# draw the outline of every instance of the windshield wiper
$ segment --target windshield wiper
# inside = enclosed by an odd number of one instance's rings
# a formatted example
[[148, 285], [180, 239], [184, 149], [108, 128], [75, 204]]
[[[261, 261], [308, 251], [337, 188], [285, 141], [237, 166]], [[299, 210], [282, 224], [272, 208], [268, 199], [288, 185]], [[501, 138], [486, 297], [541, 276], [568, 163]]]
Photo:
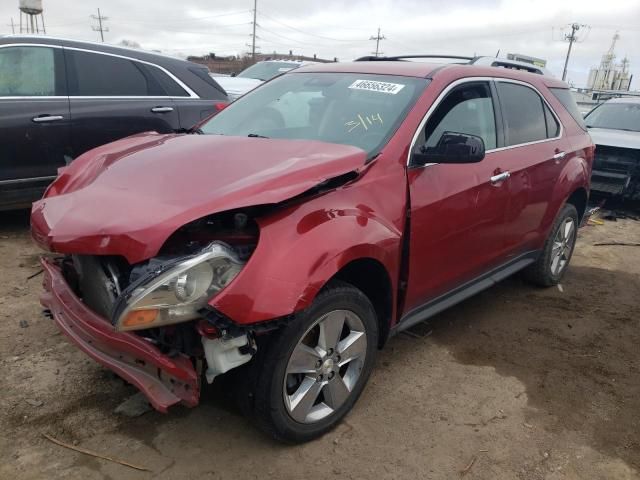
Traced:
[[268, 139], [269, 137], [254, 133], [250, 133], [246, 136], [252, 138], [261, 138]]

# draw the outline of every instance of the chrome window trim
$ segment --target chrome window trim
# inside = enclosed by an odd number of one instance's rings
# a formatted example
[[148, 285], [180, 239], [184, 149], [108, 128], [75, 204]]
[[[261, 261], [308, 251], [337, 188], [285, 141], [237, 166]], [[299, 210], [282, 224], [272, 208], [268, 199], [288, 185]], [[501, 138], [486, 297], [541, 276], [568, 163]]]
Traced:
[[[456, 80], [448, 85], [439, 95], [425, 114], [412, 138], [407, 158], [406, 166], [410, 167], [411, 156], [420, 133], [424, 128], [428, 120], [447, 94], [454, 88], [465, 83], [469, 83], [481, 81], [490, 81], [519, 84], [529, 88], [538, 94], [550, 111], [560, 126], [559, 134], [555, 137], [529, 142], [501, 147], [488, 150], [484, 153], [491, 153], [547, 142], [558, 140], [563, 136], [564, 130], [564, 126], [555, 111], [545, 98], [535, 86], [523, 81], [499, 77], [485, 77], [467, 77]], [[427, 163], [421, 167], [426, 167], [438, 164], [436, 163]]]
[[38, 177], [24, 178], [4, 180], [0, 180], [0, 185], [4, 185], [24, 183], [30, 182], [43, 181], [52, 180], [56, 178], [55, 174], [54, 176], [46, 176]]
[[38, 47], [55, 48], [65, 50], [72, 50], [114, 57], [145, 64], [158, 69], [165, 73], [183, 89], [189, 95], [185, 97], [165, 96], [67, 96], [42, 97], [36, 96], [27, 97], [27, 96], [18, 97], [0, 96], [0, 99], [21, 99], [44, 98], [70, 98], [93, 99], [187, 99], [200, 99], [200, 97], [188, 86], [173, 74], [161, 66], [150, 62], [122, 55], [75, 47], [69, 47], [60, 45], [56, 45], [35, 43], [13, 43], [9, 44], [0, 45], [0, 48], [17, 47]]

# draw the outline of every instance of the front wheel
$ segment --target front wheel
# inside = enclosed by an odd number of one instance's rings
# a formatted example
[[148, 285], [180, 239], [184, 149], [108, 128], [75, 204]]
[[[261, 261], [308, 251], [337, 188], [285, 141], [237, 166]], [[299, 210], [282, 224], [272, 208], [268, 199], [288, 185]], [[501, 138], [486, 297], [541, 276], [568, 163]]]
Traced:
[[556, 219], [540, 256], [537, 261], [530, 266], [525, 271], [525, 275], [527, 279], [536, 284], [542, 286], [550, 286], [557, 285], [562, 278], [567, 268], [572, 255], [577, 237], [578, 221], [578, 214], [576, 208], [571, 204], [565, 204]]
[[340, 283], [323, 291], [308, 310], [302, 312], [270, 341], [254, 366], [257, 380], [254, 391], [254, 415], [261, 427], [280, 440], [302, 442], [318, 437], [335, 426], [353, 406], [363, 389], [372, 369], [377, 349], [378, 331], [375, 310], [366, 296], [359, 290], [347, 284]]

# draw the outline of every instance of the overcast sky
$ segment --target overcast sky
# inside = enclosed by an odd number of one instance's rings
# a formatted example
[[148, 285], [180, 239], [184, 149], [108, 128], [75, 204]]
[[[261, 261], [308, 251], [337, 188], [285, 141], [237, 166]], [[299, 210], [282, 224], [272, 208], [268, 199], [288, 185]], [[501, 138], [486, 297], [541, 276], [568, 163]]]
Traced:
[[[375, 48], [375, 41], [369, 41], [379, 26], [386, 40], [381, 41], [381, 51], [388, 55], [407, 53], [443, 53], [465, 55], [487, 55], [521, 53], [546, 59], [551, 72], [560, 77], [568, 44], [562, 41], [570, 22], [591, 25], [579, 31], [580, 42], [574, 45], [567, 78], [577, 86], [584, 86], [590, 67], [598, 64], [602, 55], [609, 47], [613, 35], [617, 29], [621, 35], [615, 50], [619, 59], [627, 55], [631, 63], [631, 72], [635, 74], [632, 88], [640, 89], [640, 0], [359, 0], [321, 0], [258, 0], [258, 45], [262, 52], [286, 52], [347, 60], [371, 53]], [[105, 0], [99, 1], [43, 0], [47, 34], [94, 41], [99, 40], [99, 34], [90, 28], [97, 22], [89, 17], [100, 7], [103, 15], [108, 16], [105, 42], [117, 43], [124, 39], [137, 42], [145, 49], [156, 49], [172, 55], [182, 56], [214, 52], [221, 55], [247, 52], [250, 40], [253, 0]], [[18, 0], [2, 0], [0, 7], [0, 33], [11, 33], [10, 21], [19, 22]]]

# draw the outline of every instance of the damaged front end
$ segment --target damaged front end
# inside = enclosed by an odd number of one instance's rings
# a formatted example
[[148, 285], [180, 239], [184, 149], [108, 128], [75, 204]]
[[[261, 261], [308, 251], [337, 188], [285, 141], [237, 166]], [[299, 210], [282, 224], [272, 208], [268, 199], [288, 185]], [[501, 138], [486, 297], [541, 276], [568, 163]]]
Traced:
[[216, 376], [250, 361], [257, 349], [251, 330], [223, 330], [216, 325], [208, 301], [233, 281], [251, 256], [258, 242], [258, 226], [247, 211], [235, 211], [217, 214], [192, 222], [176, 231], [154, 258], [130, 265], [124, 257], [111, 255], [71, 255], [43, 259], [45, 292], [40, 299], [62, 331], [84, 352], [140, 389], [158, 411], [166, 412], [169, 406], [179, 403], [192, 407], [199, 403], [200, 379], [203, 373], [210, 384]]

